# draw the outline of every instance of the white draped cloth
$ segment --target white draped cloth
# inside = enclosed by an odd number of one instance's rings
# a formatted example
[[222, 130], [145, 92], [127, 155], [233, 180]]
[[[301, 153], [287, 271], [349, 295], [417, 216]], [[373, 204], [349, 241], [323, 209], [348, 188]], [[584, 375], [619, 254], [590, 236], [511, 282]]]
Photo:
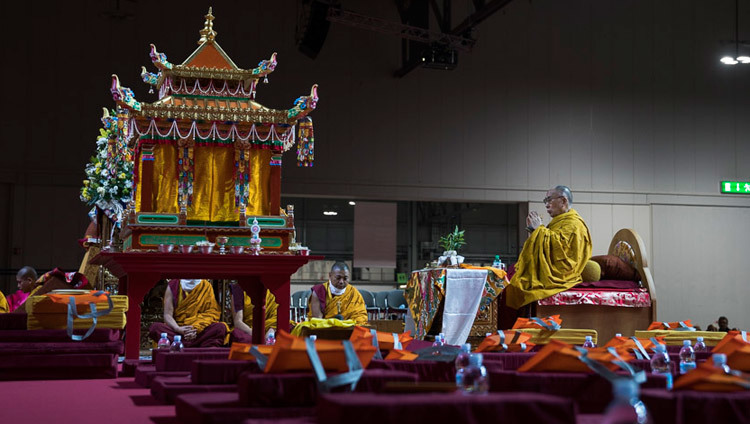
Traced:
[[452, 345], [462, 345], [466, 342], [475, 319], [487, 277], [487, 269], [476, 270], [472, 269], [450, 269], [446, 269], [446, 286], [444, 306], [442, 331], [445, 335], [446, 343]]

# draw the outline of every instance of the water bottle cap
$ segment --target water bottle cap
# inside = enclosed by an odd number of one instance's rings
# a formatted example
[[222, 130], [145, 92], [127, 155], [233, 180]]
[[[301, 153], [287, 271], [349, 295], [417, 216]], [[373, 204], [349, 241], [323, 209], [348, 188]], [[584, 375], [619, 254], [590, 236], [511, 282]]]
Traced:
[[726, 354], [720, 353], [716, 353], [712, 355], [713, 363], [715, 366], [718, 365], [725, 365], [727, 362], [727, 358]]
[[691, 340], [683, 340], [683, 346], [691, 346]]
[[181, 341], [181, 335], [175, 335], [174, 337], [174, 341], [177, 342], [177, 341]]
[[705, 339], [701, 336], [698, 336], [697, 339], [698, 342], [703, 342], [704, 340]]
[[617, 333], [616, 332], [615, 337], [622, 337], [622, 333]]
[[462, 352], [467, 352], [467, 353], [471, 351], [471, 344], [467, 343], [465, 343], [461, 348]]
[[309, 338], [314, 341], [317, 339], [317, 335], [310, 335]]
[[500, 260], [500, 256], [499, 255], [495, 255], [495, 260], [499, 260], [498, 261]]
[[477, 367], [481, 366], [482, 365], [483, 355], [480, 353], [474, 353], [469, 357], [469, 361], [470, 365]]
[[589, 335], [585, 336], [585, 341], [592, 341], [592, 336], [587, 336]]
[[167, 333], [161, 333], [160, 337], [163, 338], [167, 338]]

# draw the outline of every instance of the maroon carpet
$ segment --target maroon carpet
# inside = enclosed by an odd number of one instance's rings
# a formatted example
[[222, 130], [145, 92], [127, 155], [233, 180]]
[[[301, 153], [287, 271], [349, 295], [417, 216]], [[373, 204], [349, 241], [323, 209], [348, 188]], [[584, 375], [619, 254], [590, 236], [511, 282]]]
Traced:
[[87, 424], [103, 423], [112, 424], [132, 424], [143, 423], [172, 424], [177, 423], [174, 406], [159, 404], [150, 394], [149, 390], [135, 384], [132, 377], [125, 378], [86, 380], [56, 380], [10, 381], [0, 382], [0, 422], [18, 424], [34, 423]]

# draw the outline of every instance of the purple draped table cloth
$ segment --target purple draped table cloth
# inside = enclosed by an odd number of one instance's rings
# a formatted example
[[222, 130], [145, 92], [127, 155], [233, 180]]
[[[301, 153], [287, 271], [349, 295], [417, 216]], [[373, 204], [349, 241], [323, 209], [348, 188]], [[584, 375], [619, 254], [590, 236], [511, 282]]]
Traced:
[[377, 424], [402, 422], [407, 423], [446, 423], [483, 424], [491, 422], [516, 423], [576, 424], [576, 411], [574, 403], [571, 399], [535, 393], [490, 393], [486, 395], [465, 395], [459, 392], [449, 393], [384, 394], [364, 393], [347, 393], [325, 394], [320, 396], [317, 407], [318, 423], [335, 424]]

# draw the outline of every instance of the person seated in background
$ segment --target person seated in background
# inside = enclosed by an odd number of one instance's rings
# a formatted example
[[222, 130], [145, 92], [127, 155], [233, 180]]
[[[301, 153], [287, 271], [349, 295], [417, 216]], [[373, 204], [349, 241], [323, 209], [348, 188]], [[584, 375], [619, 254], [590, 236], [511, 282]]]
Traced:
[[33, 267], [25, 266], [18, 271], [16, 278], [19, 291], [9, 297], [9, 304], [13, 304], [11, 311], [15, 313], [26, 313], [25, 304], [29, 296], [40, 296], [55, 290], [83, 289], [90, 288], [88, 280], [84, 275], [77, 272], [70, 272], [66, 273], [57, 268], [44, 274], [38, 278], [36, 270]]
[[362, 295], [356, 288], [349, 284], [350, 278], [350, 269], [344, 262], [335, 262], [329, 273], [329, 281], [323, 284], [316, 285], [311, 288], [312, 292], [308, 302], [310, 306], [309, 316], [313, 318], [337, 318], [343, 320], [354, 320], [357, 325], [366, 325], [368, 321], [366, 306]]
[[736, 328], [732, 329], [728, 328], [728, 318], [724, 316], [720, 316], [717, 321], [712, 324], [708, 324], [707, 331], [718, 331], [727, 332], [731, 330], [737, 330]]
[[185, 347], [217, 347], [225, 344], [229, 326], [220, 321], [220, 309], [215, 297], [212, 285], [206, 280], [195, 280], [183, 279], [181, 280], [170, 280], [165, 291], [164, 300], [164, 323], [154, 322], [149, 329], [149, 337], [156, 342], [160, 339], [161, 333], [167, 333], [170, 343], [176, 334], [182, 335], [182, 342]]
[[10, 312], [9, 305], [4, 295], [1, 290], [0, 293], [0, 313], [6, 313]]
[[[231, 286], [232, 300], [232, 315], [234, 328], [231, 333], [231, 342], [248, 343], [252, 343], [253, 305], [251, 299], [244, 291], [238, 283]], [[265, 310], [265, 333], [266, 337], [271, 331], [275, 332], [277, 324], [277, 313], [278, 305], [272, 293], [266, 289]]]
[[499, 324], [504, 329], [511, 328], [518, 315], [518, 309], [531, 303], [569, 289], [582, 281], [581, 274], [592, 252], [592, 242], [588, 227], [577, 211], [571, 208], [573, 197], [568, 186], [557, 186], [547, 192], [543, 202], [552, 219], [547, 226], [543, 225], [542, 219], [536, 211], [531, 211], [526, 218], [527, 229], [531, 234], [524, 244], [509, 285], [505, 289], [502, 295]]

